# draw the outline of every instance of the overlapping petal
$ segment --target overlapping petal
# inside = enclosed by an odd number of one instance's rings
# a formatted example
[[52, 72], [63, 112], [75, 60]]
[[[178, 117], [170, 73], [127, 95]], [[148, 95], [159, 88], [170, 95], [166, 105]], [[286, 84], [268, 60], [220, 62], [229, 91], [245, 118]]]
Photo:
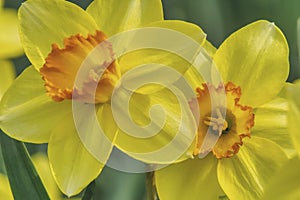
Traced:
[[5, 94], [0, 104], [0, 126], [3, 131], [12, 137], [22, 141], [40, 143], [48, 142], [52, 130], [56, 123], [60, 121], [62, 117], [71, 111], [71, 102], [63, 102], [59, 103], [53, 102], [51, 98], [46, 95], [43, 85], [44, 84], [38, 72], [33, 67], [29, 67], [19, 76]]
[[225, 82], [231, 81], [242, 88], [241, 104], [247, 105], [255, 107], [269, 101], [278, 94], [284, 85], [288, 75], [289, 69], [288, 52], [288, 46], [283, 34], [275, 24], [270, 22], [261, 20], [253, 23], [242, 28], [226, 39], [216, 52], [214, 59], [216, 65]]
[[223, 159], [219, 161], [218, 166], [218, 179], [221, 186], [224, 191], [230, 199], [262, 199], [263, 193], [266, 186], [269, 180], [287, 161], [287, 156], [279, 146], [269, 140], [253, 136], [250, 138], [252, 139], [244, 140], [244, 144], [238, 153], [233, 157], [229, 159]]
[[20, 34], [25, 52], [32, 64], [38, 69], [43, 66], [45, 59], [50, 52], [52, 43], [55, 43], [62, 47], [64, 38], [80, 33], [85, 36], [89, 33], [94, 34], [97, 28], [97, 25], [91, 16], [78, 6], [70, 2], [62, 0], [29, 0], [22, 4], [19, 10], [20, 30]]
[[[212, 58], [216, 51], [216, 48], [208, 41], [206, 39], [197, 53], [193, 62], [192, 66], [188, 68], [184, 74], [184, 78], [188, 81], [192, 88], [201, 88], [203, 83], [208, 82], [210, 82], [212, 77], [212, 72], [216, 71], [217, 68], [215, 66], [213, 62]], [[221, 76], [221, 74], [218, 74], [213, 80], [218, 80]]]
[[[48, 147], [48, 152], [50, 164], [52, 170], [56, 181], [59, 187], [66, 195], [71, 196], [77, 194], [84, 188], [94, 179], [97, 177], [103, 168], [105, 163], [99, 163], [94, 156], [90, 154], [84, 146], [77, 132], [73, 119], [72, 114], [65, 117], [61, 122], [56, 124], [56, 127], [52, 131], [52, 132]], [[110, 152], [102, 152], [105, 153], [108, 159]]]
[[117, 33], [125, 31], [133, 28], [137, 28], [143, 26], [147, 24], [155, 21], [159, 21], [163, 20], [163, 13], [162, 4], [160, 0], [150, 0], [152, 1], [144, 0], [121, 0], [123, 1], [116, 0], [112, 0], [108, 1], [104, 0], [94, 0], [87, 9], [87, 11], [94, 18], [97, 23], [99, 28], [109, 36], [111, 36]]
[[78, 105], [75, 103], [73, 103], [73, 112], [74, 122], [76, 126], [77, 133], [82, 143], [88, 152], [97, 159], [100, 163], [106, 163], [108, 155], [110, 154], [113, 145], [118, 132], [118, 128], [114, 120], [112, 113], [110, 104], [107, 103], [98, 105], [86, 104], [83, 103]]
[[218, 182], [217, 175], [217, 159], [211, 154], [203, 159], [190, 159], [186, 161], [176, 164], [171, 165], [164, 168], [155, 172], [155, 179], [158, 193], [159, 197], [163, 200], [181, 200], [186, 199], [190, 200], [207, 199], [219, 199], [219, 197], [223, 197], [224, 193], [221, 188]]
[[166, 89], [157, 92], [150, 95], [144, 95], [133, 93], [131, 97], [128, 106], [126, 105], [127, 97], [131, 95], [130, 93], [123, 89], [116, 92], [118, 96], [113, 104], [115, 113], [114, 116], [120, 129], [116, 141], [116, 146], [134, 158], [151, 163], [170, 163], [176, 161], [182, 154], [184, 159], [188, 158], [186, 152], [192, 143], [195, 136], [196, 126], [191, 112], [186, 101], [180, 106], [180, 100], [186, 100], [183, 97]]
[[[166, 20], [164, 21], [160, 21], [149, 24], [145, 27], [145, 31], [140, 40], [138, 40], [135, 36], [133, 41], [127, 44], [127, 48], [132, 49], [136, 46], [143, 49], [140, 49], [126, 53], [120, 57], [119, 62], [121, 67], [122, 75], [136, 67], [139, 67], [147, 64], [147, 70], [141, 70], [141, 72], [129, 76], [126, 80], [125, 85], [132, 82], [136, 82], [142, 79], [152, 77], [151, 81], [160, 82], [157, 80], [163, 80], [169, 84], [173, 83], [183, 74], [189, 69], [194, 62], [196, 56], [200, 50], [205, 51], [201, 46], [206, 42], [206, 34], [197, 26], [193, 24], [176, 20]], [[173, 77], [168, 72], [168, 78], [166, 78], [167, 74], [163, 73], [163, 69], [153, 65], [153, 63], [173, 70], [179, 74]], [[145, 90], [145, 87], [143, 87], [135, 92], [144, 93], [142, 94], [149, 93], [149, 90]], [[151, 88], [152, 93], [155, 89]], [[152, 44], [148, 42], [152, 40]]]

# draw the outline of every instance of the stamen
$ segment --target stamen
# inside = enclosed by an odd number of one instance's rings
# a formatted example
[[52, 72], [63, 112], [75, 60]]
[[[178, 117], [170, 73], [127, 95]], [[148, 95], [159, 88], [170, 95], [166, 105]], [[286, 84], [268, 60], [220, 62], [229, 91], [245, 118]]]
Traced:
[[217, 108], [216, 111], [219, 119], [223, 119], [223, 117], [221, 113], [219, 108]]
[[[197, 99], [199, 107], [202, 112], [200, 112], [200, 120], [196, 143], [194, 148], [193, 155], [201, 157], [211, 151], [218, 159], [230, 157], [237, 153], [241, 145], [243, 144], [242, 139], [245, 137], [250, 137], [250, 130], [254, 124], [254, 116], [253, 109], [248, 106], [239, 105], [239, 100], [242, 94], [240, 87], [236, 87], [233, 83], [229, 82], [224, 86], [220, 85], [220, 87], [225, 88], [226, 94], [226, 107], [220, 107], [213, 109], [210, 108], [211, 102], [209, 90], [215, 90], [216, 94], [215, 98], [218, 98], [218, 95], [222, 96], [225, 93], [217, 91], [222, 91], [210, 84], [203, 84], [203, 89], [198, 88], [196, 91], [198, 95]], [[210, 133], [213, 138], [218, 137], [217, 143], [205, 137]], [[223, 110], [226, 111], [226, 116], [221, 115]]]

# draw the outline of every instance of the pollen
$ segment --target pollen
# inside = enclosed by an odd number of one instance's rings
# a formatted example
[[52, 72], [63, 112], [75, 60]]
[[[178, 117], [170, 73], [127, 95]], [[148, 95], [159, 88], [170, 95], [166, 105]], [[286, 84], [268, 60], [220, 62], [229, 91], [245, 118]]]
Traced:
[[[47, 57], [43, 66], [40, 70], [41, 75], [45, 82], [45, 86], [47, 93], [53, 100], [58, 102], [67, 99], [71, 99], [88, 103], [103, 103], [108, 101], [120, 77], [120, 71], [117, 63], [115, 60], [111, 44], [107, 41], [104, 33], [97, 30], [95, 34], [88, 34], [87, 38], [79, 34], [70, 36], [70, 37], [64, 39], [64, 47], [60, 48], [57, 44], [52, 44], [52, 50]], [[88, 69], [81, 74], [78, 72], [88, 57], [90, 59]], [[93, 54], [93, 58], [90, 58], [92, 54], [90, 53], [101, 43], [101, 49], [97, 51], [97, 54]], [[77, 76], [81, 76], [81, 81], [76, 82]]]
[[[236, 86], [231, 82], [223, 85], [226, 93], [226, 105], [213, 108], [211, 106], [211, 101], [210, 90], [216, 93], [216, 98], [220, 95], [224, 94], [217, 88], [210, 84], [202, 84], [203, 88], [197, 88], [197, 100], [200, 112], [198, 128], [196, 139], [196, 144], [193, 153], [194, 156], [203, 154], [203, 153], [211, 151], [218, 159], [231, 157], [238, 152], [243, 143], [243, 138], [251, 136], [251, 129], [254, 125], [254, 117], [253, 109], [249, 106], [245, 106], [238, 103], [242, 94], [241, 88]], [[218, 137], [217, 142], [208, 149], [201, 150], [205, 137], [208, 133], [217, 137]], [[209, 143], [211, 141], [205, 141]]]

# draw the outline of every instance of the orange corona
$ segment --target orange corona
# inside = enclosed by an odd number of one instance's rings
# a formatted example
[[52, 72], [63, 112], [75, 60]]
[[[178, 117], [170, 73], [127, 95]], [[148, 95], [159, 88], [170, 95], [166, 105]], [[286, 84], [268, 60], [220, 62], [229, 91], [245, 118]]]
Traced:
[[[114, 55], [112, 49], [111, 44], [107, 41], [104, 33], [100, 31], [96, 31], [94, 35], [89, 34], [86, 38], [79, 34], [71, 36], [64, 40], [64, 48], [59, 48], [57, 44], [52, 44], [52, 50], [47, 57], [44, 66], [39, 70], [45, 82], [45, 87], [49, 96], [55, 101], [61, 101], [67, 99], [73, 99], [88, 103], [104, 103], [110, 100], [111, 95], [114, 88], [120, 77], [120, 71], [117, 63], [114, 59]], [[96, 46], [100, 44], [104, 47], [97, 53], [102, 54], [93, 58], [97, 64], [90, 67], [84, 81], [79, 85], [75, 84], [76, 77], [79, 70], [85, 60], [96, 47]], [[109, 63], [108, 67], [105, 65]]]
[[[193, 152], [193, 155], [197, 155], [204, 152], [200, 152], [205, 136], [209, 133], [215, 136], [219, 137], [217, 143], [210, 149], [205, 150], [207, 151], [212, 151], [215, 156], [220, 159], [221, 158], [230, 157], [237, 153], [238, 153], [240, 147], [243, 143], [243, 138], [251, 136], [250, 130], [254, 125], [254, 116], [253, 109], [248, 106], [244, 106], [238, 103], [242, 94], [240, 87], [236, 86], [230, 82], [219, 88], [214, 87], [210, 84], [204, 84], [202, 89], [198, 88], [196, 89], [197, 95], [197, 101], [200, 111], [198, 131], [196, 138], [196, 145]], [[218, 106], [214, 108], [211, 107], [211, 100], [210, 91], [215, 93], [217, 95], [223, 95], [225, 90], [226, 94], [226, 108], [223, 106]], [[218, 99], [218, 96], [214, 97]]]

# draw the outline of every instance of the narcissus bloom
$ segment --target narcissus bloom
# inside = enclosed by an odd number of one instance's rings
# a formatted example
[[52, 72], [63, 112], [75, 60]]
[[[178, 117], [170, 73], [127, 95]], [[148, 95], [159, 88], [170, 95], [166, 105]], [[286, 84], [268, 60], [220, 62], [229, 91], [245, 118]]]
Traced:
[[[110, 104], [111, 94], [117, 83], [124, 73], [139, 64], [143, 64], [145, 60], [153, 63], [161, 61], [173, 64], [177, 63], [176, 59], [169, 58], [164, 54], [136, 52], [126, 54], [119, 59], [114, 59], [114, 51], [107, 38], [123, 31], [140, 27], [163, 27], [179, 31], [193, 38], [201, 45], [205, 40], [205, 35], [198, 26], [179, 21], [164, 21], [162, 7], [160, 0], [109, 0], [95, 0], [85, 11], [70, 2], [62, 0], [28, 0], [19, 8], [20, 33], [25, 52], [33, 66], [29, 67], [19, 76], [3, 98], [0, 107], [0, 128], [10, 136], [21, 141], [36, 143], [49, 143], [48, 148], [49, 159], [55, 180], [62, 191], [69, 196], [77, 194], [94, 179], [98, 176], [110, 154], [118, 128], [114, 123]], [[72, 113], [72, 100], [83, 102], [85, 106], [91, 106], [96, 107], [96, 115], [101, 126], [106, 135], [111, 142], [108, 146], [102, 146], [101, 138], [89, 138], [90, 141], [100, 141], [96, 146], [101, 150], [101, 154], [104, 159], [101, 163], [86, 149], [77, 132]], [[101, 53], [105, 54], [111, 62], [107, 69], [102, 69], [107, 60], [102, 60], [101, 64], [94, 66], [89, 72], [89, 79], [84, 82], [81, 87], [74, 86], [76, 75], [82, 63], [92, 50], [101, 42], [105, 47]], [[90, 126], [85, 124], [85, 138], [91, 137], [95, 123]], [[88, 85], [97, 83], [95, 99]], [[123, 38], [126, 44], [127, 38]], [[146, 59], [143, 55], [149, 55]]]
[[[190, 199], [216, 199], [226, 196], [230, 199], [261, 199], [266, 185], [269, 179], [287, 160], [287, 156], [284, 150], [286, 148], [292, 148], [286, 129], [286, 121], [287, 104], [282, 91], [289, 72], [288, 51], [288, 45], [281, 31], [272, 23], [265, 21], [257, 21], [239, 30], [226, 39], [214, 54], [213, 60], [224, 81], [215, 85], [223, 85], [226, 95], [226, 106], [212, 108], [209, 89], [218, 95], [219, 87], [208, 83], [198, 83], [197, 94], [197, 101], [200, 112], [198, 130], [195, 145], [189, 155], [194, 159], [189, 159], [180, 163], [171, 165], [156, 172], [155, 177], [158, 194], [161, 200]], [[219, 137], [216, 144], [209, 149], [203, 151], [212, 151], [204, 158], [199, 160], [198, 155], [205, 153], [200, 150], [203, 143], [203, 138], [209, 133]], [[226, 115], [221, 114], [226, 110]]]

